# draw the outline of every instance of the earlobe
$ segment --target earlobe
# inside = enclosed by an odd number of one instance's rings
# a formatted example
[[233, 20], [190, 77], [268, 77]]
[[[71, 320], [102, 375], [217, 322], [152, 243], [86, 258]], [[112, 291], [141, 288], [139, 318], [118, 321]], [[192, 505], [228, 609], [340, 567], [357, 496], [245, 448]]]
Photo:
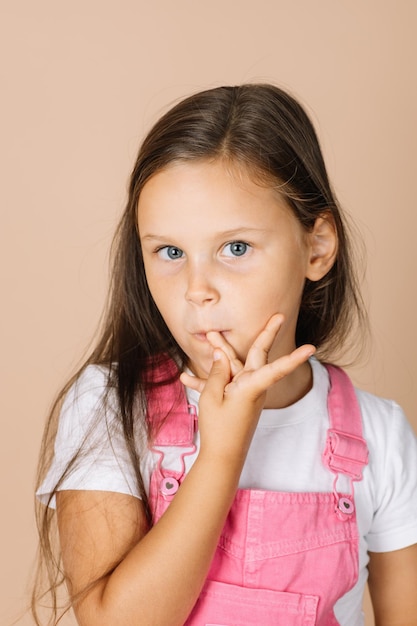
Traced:
[[310, 244], [310, 255], [306, 277], [312, 281], [318, 281], [330, 271], [335, 261], [338, 248], [338, 241], [335, 224], [332, 216], [329, 212], [316, 219], [313, 229], [309, 234]]

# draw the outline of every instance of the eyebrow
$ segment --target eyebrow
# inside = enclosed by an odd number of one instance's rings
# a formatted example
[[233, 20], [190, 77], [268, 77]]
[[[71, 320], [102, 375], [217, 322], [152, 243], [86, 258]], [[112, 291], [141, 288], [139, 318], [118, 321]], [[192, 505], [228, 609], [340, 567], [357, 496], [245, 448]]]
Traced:
[[[226, 238], [226, 239], [251, 233], [260, 233], [269, 232], [269, 229], [250, 227], [246, 227], [242, 226], [242, 227], [234, 229], [224, 231], [220, 231], [214, 234], [214, 238]], [[148, 241], [151, 240], [166, 240], [170, 239], [173, 235], [155, 234], [150, 234], [143, 235], [140, 239]]]

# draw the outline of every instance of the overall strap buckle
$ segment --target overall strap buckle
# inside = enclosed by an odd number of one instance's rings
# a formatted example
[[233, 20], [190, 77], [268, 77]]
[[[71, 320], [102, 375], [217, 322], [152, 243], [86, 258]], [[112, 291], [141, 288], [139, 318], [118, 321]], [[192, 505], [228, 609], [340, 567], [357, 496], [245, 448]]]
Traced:
[[362, 479], [363, 468], [368, 464], [368, 450], [366, 442], [362, 436], [362, 420], [360, 408], [352, 382], [346, 373], [339, 368], [331, 365], [326, 365], [329, 374], [330, 386], [328, 397], [328, 407], [330, 423], [330, 427], [327, 432], [327, 438], [323, 456], [323, 462], [333, 473], [346, 475], [353, 481], [358, 481]]
[[332, 472], [345, 474], [355, 481], [362, 480], [363, 469], [368, 463], [368, 458], [369, 454], [366, 442], [362, 437], [353, 435], [334, 429], [329, 429], [327, 432], [326, 446], [323, 455], [323, 459], [325, 463]]

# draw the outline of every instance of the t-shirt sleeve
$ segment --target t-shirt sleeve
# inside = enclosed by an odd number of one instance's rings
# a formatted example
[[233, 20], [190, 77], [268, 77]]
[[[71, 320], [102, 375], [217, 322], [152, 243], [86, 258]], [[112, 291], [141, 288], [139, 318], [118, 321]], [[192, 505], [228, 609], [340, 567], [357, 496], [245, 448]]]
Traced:
[[374, 450], [370, 450], [370, 454], [374, 453], [378, 460], [375, 472], [374, 512], [370, 531], [367, 536], [368, 550], [376, 552], [384, 552], [400, 549], [417, 543], [417, 438], [401, 409], [396, 403], [386, 401], [389, 408], [387, 420], [376, 420], [376, 427], [379, 433], [376, 433]]
[[125, 442], [120, 422], [117, 418], [117, 408], [114, 392], [107, 393], [107, 371], [97, 366], [89, 366], [69, 391], [62, 406], [54, 447], [54, 456], [47, 474], [36, 495], [44, 503], [55, 508], [55, 497], [50, 500], [50, 496], [61, 479], [58, 490], [90, 490], [113, 491], [139, 497], [134, 470]]

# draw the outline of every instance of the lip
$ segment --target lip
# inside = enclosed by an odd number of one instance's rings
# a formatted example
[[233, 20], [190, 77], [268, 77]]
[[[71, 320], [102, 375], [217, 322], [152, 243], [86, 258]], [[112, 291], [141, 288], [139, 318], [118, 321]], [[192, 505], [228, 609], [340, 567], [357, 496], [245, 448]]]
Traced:
[[214, 329], [210, 329], [205, 331], [204, 330], [200, 330], [196, 332], [191, 333], [196, 339], [202, 342], [208, 342], [207, 335], [210, 332], [216, 332], [220, 334], [224, 337], [228, 331], [226, 330]]

